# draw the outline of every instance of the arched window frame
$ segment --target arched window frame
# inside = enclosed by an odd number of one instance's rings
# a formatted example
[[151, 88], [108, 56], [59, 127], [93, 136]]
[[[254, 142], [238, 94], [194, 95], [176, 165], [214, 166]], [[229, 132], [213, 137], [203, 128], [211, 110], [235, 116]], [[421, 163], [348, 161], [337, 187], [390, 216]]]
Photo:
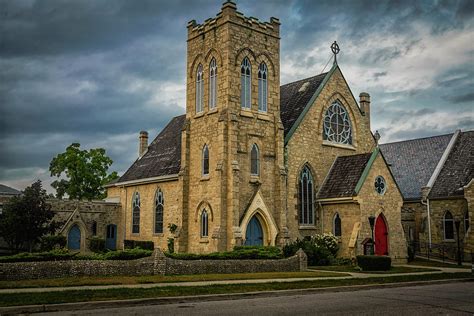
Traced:
[[196, 113], [204, 112], [203, 111], [203, 107], [204, 87], [203, 68], [201, 64], [199, 64], [197, 69], [196, 78]]
[[266, 64], [263, 61], [259, 66], [258, 77], [258, 110], [262, 112], [267, 112], [268, 89], [267, 83], [268, 71]]
[[204, 176], [208, 176], [209, 174], [209, 149], [206, 143], [203, 147], [202, 152], [202, 175]]
[[132, 203], [132, 234], [139, 234], [140, 232], [140, 196], [138, 192], [135, 192], [133, 196]]
[[454, 240], [454, 218], [451, 212], [450, 211], [446, 211], [443, 217], [443, 234], [444, 240]]
[[299, 181], [299, 225], [314, 225], [314, 182], [313, 177], [311, 171], [307, 165], [305, 165], [302, 170], [300, 174]]
[[241, 67], [241, 107], [245, 109], [250, 109], [251, 107], [251, 64], [248, 58], [246, 57], [245, 57], [242, 62]]
[[341, 237], [342, 235], [342, 221], [338, 212], [336, 212], [333, 218], [333, 235], [337, 237]]
[[259, 157], [260, 155], [259, 148], [257, 144], [253, 144], [252, 147], [250, 155], [251, 173], [251, 175], [255, 176], [259, 176], [260, 174], [260, 161]]
[[206, 209], [204, 209], [201, 214], [200, 227], [200, 234], [202, 238], [204, 238], [208, 237], [208, 213]]
[[209, 72], [209, 109], [213, 109], [216, 108], [217, 104], [217, 63], [215, 58], [212, 58], [212, 59], [209, 66], [210, 67]]
[[323, 120], [323, 140], [335, 143], [348, 145], [352, 145], [352, 124], [350, 118], [349, 113], [346, 109], [340, 102], [336, 100], [328, 108], [325, 113]]
[[157, 189], [156, 193], [155, 194], [155, 214], [154, 229], [154, 233], [157, 234], [162, 234], [164, 230], [164, 197], [163, 193], [161, 189]]
[[466, 235], [468, 231], [470, 226], [469, 216], [469, 212], [467, 209], [464, 213], [464, 230]]

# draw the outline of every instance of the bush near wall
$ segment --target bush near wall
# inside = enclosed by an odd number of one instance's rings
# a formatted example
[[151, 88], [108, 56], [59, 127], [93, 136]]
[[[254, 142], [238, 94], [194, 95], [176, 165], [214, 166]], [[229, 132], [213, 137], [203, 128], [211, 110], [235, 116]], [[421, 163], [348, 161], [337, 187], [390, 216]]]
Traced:
[[166, 256], [174, 259], [187, 260], [210, 260], [247, 259], [280, 259], [284, 257], [280, 249], [276, 247], [248, 246], [236, 246], [233, 251], [225, 252], [217, 252], [206, 254], [177, 253], [165, 253]]
[[283, 253], [285, 257], [290, 257], [296, 254], [297, 251], [301, 248], [306, 254], [308, 258], [308, 264], [313, 266], [318, 265], [328, 265], [333, 263], [339, 247], [338, 245], [337, 238], [330, 234], [319, 234], [306, 239], [298, 239], [288, 244], [283, 247]]
[[41, 238], [40, 243], [40, 250], [43, 251], [50, 251], [54, 249], [58, 249], [63, 248], [66, 246], [67, 241], [65, 236], [61, 235], [48, 235], [50, 236], [45, 236]]
[[96, 237], [92, 237], [89, 241], [89, 248], [92, 252], [96, 252], [96, 253], [105, 251], [106, 250], [105, 245], [105, 239], [100, 238]]
[[154, 242], [152, 241], [146, 241], [128, 240], [124, 240], [124, 248], [127, 249], [133, 249], [138, 247], [139, 248], [149, 250], [154, 250]]
[[357, 263], [360, 268], [364, 271], [386, 271], [390, 270], [391, 266], [391, 258], [387, 256], [363, 255], [358, 255], [357, 258]]

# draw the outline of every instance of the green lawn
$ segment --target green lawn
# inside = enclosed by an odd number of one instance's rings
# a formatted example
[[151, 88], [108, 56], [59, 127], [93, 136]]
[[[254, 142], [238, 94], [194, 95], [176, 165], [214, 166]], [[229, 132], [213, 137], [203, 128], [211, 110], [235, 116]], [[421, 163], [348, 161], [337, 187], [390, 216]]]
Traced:
[[312, 266], [308, 269], [322, 270], [326, 271], [339, 272], [344, 272], [367, 273], [381, 274], [402, 273], [425, 272], [435, 271], [439, 271], [438, 269], [428, 268], [401, 267], [401, 266], [392, 267], [389, 271], [362, 271], [357, 267], [346, 265], [338, 266]]
[[5, 294], [0, 295], [0, 306], [9, 306], [47, 304], [78, 302], [87, 301], [118, 300], [140, 298], [149, 298], [194, 295], [236, 293], [277, 290], [319, 288], [356, 285], [378, 284], [449, 279], [462, 278], [471, 278], [471, 273], [441, 273], [443, 274], [415, 275], [406, 275], [394, 277], [380, 277], [365, 279], [343, 279], [276, 283], [254, 284], [243, 284], [221, 285], [186, 287], [173, 286], [149, 288], [94, 290], [70, 290], [58, 292], [25, 293]]
[[277, 272], [255, 273], [225, 274], [210, 274], [188, 275], [172, 275], [162, 276], [158, 275], [150, 276], [114, 276], [92, 277], [74, 277], [50, 279], [40, 279], [16, 281], [0, 281], [0, 289], [13, 288], [53, 287], [63, 287], [93, 285], [109, 285], [132, 284], [161, 283], [199, 281], [232, 280], [259, 279], [293, 278], [312, 277], [334, 277], [349, 276], [348, 274], [308, 271], [310, 272]]
[[430, 261], [426, 259], [416, 258], [415, 260], [408, 263], [410, 265], [415, 265], [431, 267], [439, 267], [458, 268], [471, 269], [471, 267], [469, 266], [459, 266], [456, 264], [446, 263], [434, 261]]

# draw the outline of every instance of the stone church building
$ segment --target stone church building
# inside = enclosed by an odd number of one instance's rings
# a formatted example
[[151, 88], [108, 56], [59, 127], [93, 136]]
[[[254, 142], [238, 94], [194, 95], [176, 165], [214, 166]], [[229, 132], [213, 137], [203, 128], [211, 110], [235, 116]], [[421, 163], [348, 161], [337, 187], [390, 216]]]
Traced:
[[[397, 262], [406, 259], [406, 242], [401, 222], [402, 195], [370, 129], [370, 95], [361, 92], [359, 102], [355, 99], [336, 61], [328, 72], [280, 86], [280, 23], [276, 17], [265, 23], [238, 12], [235, 3], [227, 1], [216, 16], [199, 25], [193, 20], [188, 23], [187, 48], [186, 114], [172, 118], [168, 124], [149, 145], [147, 132], [140, 132], [139, 157], [118, 181], [107, 186], [108, 200], [120, 203], [122, 211], [117, 228], [117, 239], [152, 240], [156, 246], [166, 249], [168, 238], [174, 238], [176, 251], [196, 253], [230, 250], [236, 245], [282, 245], [295, 239], [320, 233], [334, 233], [340, 240], [340, 256], [349, 257], [364, 253], [364, 243], [370, 239], [372, 232], [368, 217], [374, 217], [375, 253], [390, 256]], [[177, 228], [172, 234], [167, 227], [174, 224]]]

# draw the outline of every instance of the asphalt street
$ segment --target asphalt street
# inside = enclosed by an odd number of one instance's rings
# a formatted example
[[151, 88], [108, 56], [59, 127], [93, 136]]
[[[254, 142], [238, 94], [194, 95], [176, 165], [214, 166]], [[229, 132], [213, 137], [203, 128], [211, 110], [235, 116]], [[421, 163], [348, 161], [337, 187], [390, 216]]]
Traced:
[[344, 292], [315, 293], [300, 295], [292, 295], [238, 299], [232, 300], [192, 302], [193, 303], [179, 302], [173, 304], [153, 305], [94, 310], [86, 310], [44, 314], [45, 315], [150, 315], [301, 315], [438, 315], [474, 315], [474, 283], [470, 282], [463, 283], [456, 283], [364, 290]]

